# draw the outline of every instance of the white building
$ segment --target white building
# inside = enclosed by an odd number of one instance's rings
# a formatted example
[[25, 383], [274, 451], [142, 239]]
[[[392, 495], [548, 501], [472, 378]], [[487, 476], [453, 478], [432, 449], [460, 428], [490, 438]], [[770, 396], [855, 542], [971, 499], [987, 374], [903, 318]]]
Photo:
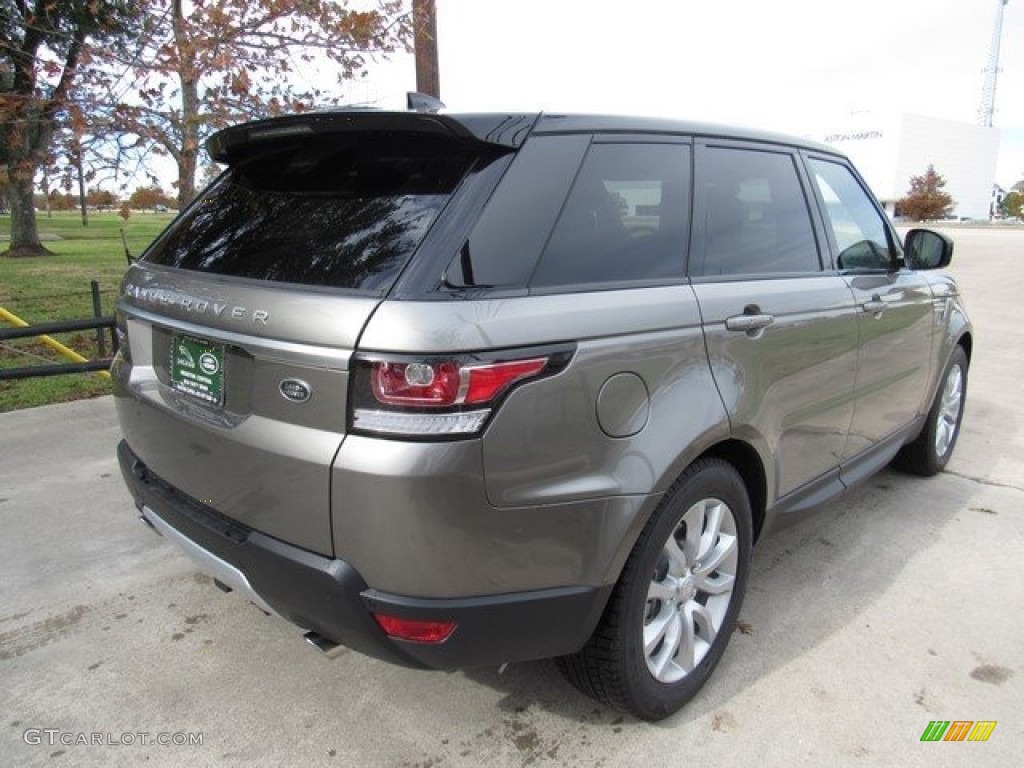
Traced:
[[911, 114], [880, 115], [872, 113], [855, 113], [847, 124], [824, 136], [824, 140], [849, 156], [889, 213], [893, 215], [895, 201], [905, 196], [909, 190], [911, 177], [922, 175], [930, 164], [946, 179], [945, 191], [956, 201], [953, 216], [982, 219], [989, 218], [999, 148], [1000, 136], [999, 129]]

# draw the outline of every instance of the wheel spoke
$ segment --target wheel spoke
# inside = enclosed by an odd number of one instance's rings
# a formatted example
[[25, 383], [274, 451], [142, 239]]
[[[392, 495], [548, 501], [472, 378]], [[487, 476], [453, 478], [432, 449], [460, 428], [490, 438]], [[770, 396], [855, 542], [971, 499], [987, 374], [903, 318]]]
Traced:
[[717, 635], [717, 629], [715, 626], [713, 617], [707, 607], [692, 600], [685, 608], [685, 612], [687, 620], [684, 624], [688, 624], [692, 627], [696, 627], [696, 636], [710, 645], [714, 640]]
[[952, 410], [956, 409], [958, 407], [960, 399], [960, 395], [958, 390], [946, 391], [943, 401], [943, 411], [947, 413]]
[[960, 394], [958, 390], [951, 392], [947, 392], [943, 400], [942, 414], [947, 417], [954, 416], [959, 409], [960, 401]]
[[680, 638], [677, 644], [678, 650], [674, 659], [677, 666], [687, 673], [692, 671], [698, 660], [696, 656], [696, 648], [694, 624], [687, 610], [686, 615], [680, 617]]
[[652, 658], [655, 676], [660, 680], [667, 681], [671, 680], [673, 676], [668, 674], [670, 665], [675, 659], [680, 648], [680, 642], [685, 634], [684, 623], [679, 614], [673, 611], [666, 623], [666, 628], [664, 641], [657, 655]]
[[653, 600], [657, 600], [666, 601], [670, 600], [675, 596], [674, 579], [671, 580], [667, 579], [664, 582], [652, 581], [648, 589], [647, 597], [648, 601]]
[[688, 557], [688, 553], [681, 549], [673, 534], [667, 539], [663, 551], [669, 562], [669, 575], [676, 577], [680, 577], [686, 572], [692, 559]]
[[686, 533], [683, 548], [687, 564], [696, 561], [699, 555], [701, 543], [701, 539], [705, 521], [704, 501], [692, 506], [683, 517], [682, 521], [686, 527]]
[[938, 452], [940, 455], [945, 453], [945, 451], [949, 444], [952, 431], [952, 425], [946, 420], [944, 419], [939, 422], [937, 430], [937, 440]]
[[936, 419], [934, 448], [937, 455], [942, 457], [949, 450], [955, 435], [962, 405], [963, 395], [963, 376], [962, 369], [958, 366], [953, 366], [947, 375], [944, 385], [938, 414]]
[[703, 577], [717, 570], [728, 557], [733, 553], [737, 546], [736, 536], [727, 535], [721, 535], [713, 550], [712, 550], [702, 557], [698, 569], [694, 572], [696, 576]]
[[703, 559], [715, 546], [720, 534], [723, 517], [724, 506], [720, 501], [709, 500], [704, 510], [705, 525], [701, 537], [697, 559]]
[[677, 613], [673, 610], [669, 609], [664, 611], [660, 614], [650, 623], [644, 626], [644, 651], [646, 656], [650, 657], [660, 641], [661, 641], [672, 622], [678, 619]]
[[733, 589], [735, 578], [732, 574], [727, 574], [720, 571], [714, 577], [708, 576], [704, 576], [695, 580], [696, 585], [699, 591], [707, 594], [716, 595], [726, 594]]

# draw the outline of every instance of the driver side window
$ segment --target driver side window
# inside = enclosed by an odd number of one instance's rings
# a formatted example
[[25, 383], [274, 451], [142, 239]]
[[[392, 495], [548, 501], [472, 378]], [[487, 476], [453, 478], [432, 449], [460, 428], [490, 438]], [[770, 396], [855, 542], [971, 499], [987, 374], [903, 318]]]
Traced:
[[842, 270], [888, 270], [893, 268], [895, 257], [883, 220], [868, 196], [848, 168], [842, 164], [812, 158], [808, 162], [825, 205], [826, 223], [831, 229], [838, 250], [837, 267]]

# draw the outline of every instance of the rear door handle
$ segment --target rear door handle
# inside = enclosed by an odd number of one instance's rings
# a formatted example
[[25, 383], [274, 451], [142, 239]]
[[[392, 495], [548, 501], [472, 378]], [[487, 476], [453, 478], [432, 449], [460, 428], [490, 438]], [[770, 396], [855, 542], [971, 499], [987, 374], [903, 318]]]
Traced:
[[726, 318], [725, 323], [726, 329], [732, 331], [749, 332], [755, 332], [765, 328], [773, 324], [774, 320], [773, 316], [769, 314], [743, 314]]

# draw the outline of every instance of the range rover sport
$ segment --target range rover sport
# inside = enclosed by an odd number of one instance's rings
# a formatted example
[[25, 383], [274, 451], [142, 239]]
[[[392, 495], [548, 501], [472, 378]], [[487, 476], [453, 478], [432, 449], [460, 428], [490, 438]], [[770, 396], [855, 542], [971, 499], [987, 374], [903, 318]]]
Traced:
[[654, 119], [543, 114], [462, 115], [341, 110], [260, 121], [225, 129], [208, 140], [209, 155], [228, 168], [128, 269], [118, 307], [119, 352], [113, 366], [123, 474], [144, 520], [185, 549], [221, 586], [298, 625], [321, 650], [349, 647], [399, 664], [451, 668], [553, 657], [577, 688], [643, 719], [665, 718], [695, 694], [721, 658], [741, 607], [754, 541], [892, 462], [926, 476], [946, 466], [961, 425], [973, 336], [956, 284], [946, 273], [953, 245], [944, 235], [919, 228], [901, 240], [849, 161], [827, 146], [758, 132]]

